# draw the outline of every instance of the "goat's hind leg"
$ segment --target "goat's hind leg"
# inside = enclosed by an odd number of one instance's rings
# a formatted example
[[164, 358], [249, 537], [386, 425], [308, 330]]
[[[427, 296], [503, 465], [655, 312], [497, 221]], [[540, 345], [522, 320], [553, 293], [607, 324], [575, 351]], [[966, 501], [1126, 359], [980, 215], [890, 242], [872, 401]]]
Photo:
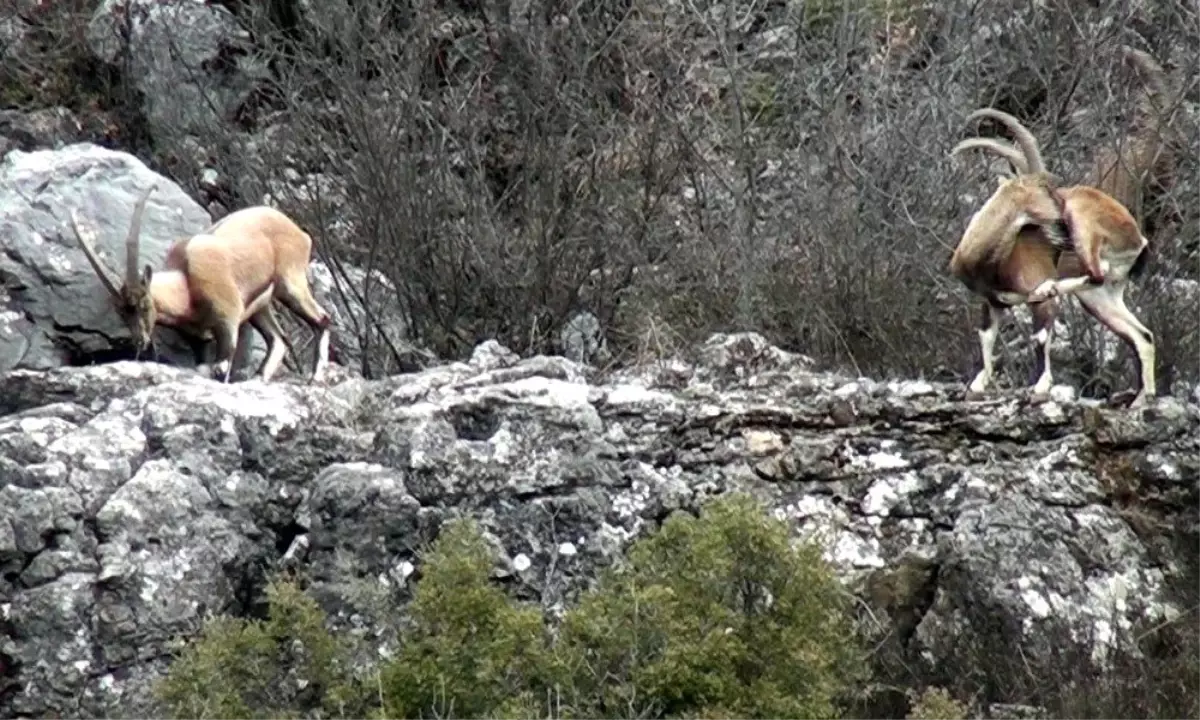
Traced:
[[313, 372], [310, 383], [322, 383], [329, 362], [331, 331], [331, 317], [316, 301], [312, 295], [304, 273], [294, 273], [282, 278], [276, 297], [290, 310], [310, 326], [317, 336], [317, 346]]
[[272, 306], [269, 302], [249, 318], [249, 323], [255, 328], [268, 344], [268, 352], [260, 369], [262, 382], [269, 382], [286, 356], [289, 351], [294, 355], [294, 351], [275, 314]]
[[1127, 308], [1124, 299], [1125, 283], [1117, 281], [1078, 292], [1077, 297], [1084, 309], [1126, 342], [1135, 351], [1138, 361], [1140, 380], [1140, 388], [1130, 403], [1131, 408], [1141, 407], [1156, 396], [1156, 382], [1155, 373], [1156, 351], [1153, 333]]

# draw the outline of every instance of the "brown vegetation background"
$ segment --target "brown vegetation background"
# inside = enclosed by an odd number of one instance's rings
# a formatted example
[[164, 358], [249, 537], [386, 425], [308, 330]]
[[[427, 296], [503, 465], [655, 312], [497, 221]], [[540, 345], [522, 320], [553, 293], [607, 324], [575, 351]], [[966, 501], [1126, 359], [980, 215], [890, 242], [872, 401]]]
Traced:
[[[956, 164], [947, 155], [954, 143], [972, 133], [963, 118], [984, 104], [1014, 113], [1035, 131], [1055, 172], [1076, 183], [1102, 145], [1120, 142], [1131, 124], [1141, 83], [1119, 63], [1121, 42], [1147, 50], [1168, 69], [1172, 131], [1181, 139], [1176, 182], [1147, 208], [1144, 220], [1155, 251], [1150, 275], [1130, 292], [1130, 305], [1157, 334], [1161, 393], [1200, 376], [1196, 122], [1199, 28], [1195, 5], [1181, 0], [1001, 2], [891, 0], [588, 0], [353, 1], [227, 0], [272, 75], [232, 122], [209, 138], [150, 137], [126, 71], [89, 60], [83, 34], [95, 0], [0, 0], [37, 21], [39, 43], [0, 73], [0, 102], [13, 109], [65, 105], [83, 118], [89, 139], [132, 151], [219, 211], [271, 199], [311, 228], [321, 258], [337, 271], [351, 264], [378, 271], [391, 283], [343, 284], [372, 307], [394, 293], [403, 302], [409, 338], [388, 338], [362, 369], [375, 376], [393, 370], [402, 339], [454, 358], [491, 336], [521, 353], [561, 352], [560, 330], [582, 310], [597, 317], [609, 352], [595, 362], [618, 363], [676, 351], [715, 331], [754, 329], [827, 365], [878, 377], [968, 379], [980, 361], [974, 329], [978, 302], [943, 271], [969, 215], [993, 185], [996, 166], [977, 156]], [[1071, 355], [1055, 374], [1091, 396], [1134, 383], [1133, 356], [1107, 333], [1070, 304], [1064, 327]], [[1024, 331], [1010, 322], [1000, 357], [1004, 383], [1025, 384], [1032, 359]], [[191, 148], [198, 141], [223, 180], [221, 193], [203, 188]], [[259, 137], [254, 154], [238, 138]]]

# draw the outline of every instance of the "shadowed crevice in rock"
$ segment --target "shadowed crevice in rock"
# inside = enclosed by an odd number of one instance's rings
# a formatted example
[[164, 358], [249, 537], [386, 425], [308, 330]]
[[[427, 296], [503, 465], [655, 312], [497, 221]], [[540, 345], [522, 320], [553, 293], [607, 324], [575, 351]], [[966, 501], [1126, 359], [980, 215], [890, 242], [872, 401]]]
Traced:
[[0, 602], [4, 606], [0, 711], [7, 716], [131, 716], [155, 713], [149, 691], [177, 638], [194, 635], [207, 613], [260, 614], [264, 579], [281, 568], [301, 573], [336, 625], [369, 633], [381, 627], [377, 599], [403, 604], [420, 574], [416, 554], [448, 517], [474, 515], [500, 553], [495, 575], [513, 593], [551, 607], [569, 601], [634, 538], [651, 531], [673, 511], [695, 512], [706, 499], [730, 491], [751, 491], [805, 535], [816, 535], [881, 632], [907, 656], [936, 669], [983, 661], [962, 648], [996, 647], [1038, 658], [1060, 651], [1064, 636], [1086, 657], [1086, 639], [1168, 618], [1195, 601], [1195, 540], [1200, 462], [1200, 407], [1167, 398], [1136, 412], [1080, 401], [1031, 404], [1019, 394], [964, 403], [961, 385], [881, 381], [814, 372], [808, 359], [772, 348], [756, 335], [715, 336], [688, 361], [673, 360], [603, 375], [559, 357], [520, 359], [489, 341], [471, 359], [377, 381], [345, 377], [324, 388], [292, 382], [218, 384], [187, 370], [133, 362], [0, 375]]

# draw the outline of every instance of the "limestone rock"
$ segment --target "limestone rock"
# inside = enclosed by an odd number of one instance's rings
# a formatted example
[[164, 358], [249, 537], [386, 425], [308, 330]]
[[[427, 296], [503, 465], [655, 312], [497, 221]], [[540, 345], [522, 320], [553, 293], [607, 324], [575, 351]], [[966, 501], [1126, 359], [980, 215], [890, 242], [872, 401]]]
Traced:
[[6, 716], [154, 716], [150, 689], [177, 637], [193, 635], [208, 612], [244, 612], [272, 568], [300, 565], [335, 624], [374, 636], [379, 598], [393, 605], [408, 598], [417, 550], [449, 517], [475, 516], [502, 552], [496, 571], [514, 592], [552, 607], [569, 601], [602, 566], [675, 509], [695, 510], [707, 497], [735, 490], [752, 491], [803, 534], [818, 536], [847, 583], [881, 609], [909, 647], [930, 662], [963, 662], [955, 653], [1000, 626], [1011, 651], [1044, 657], [1052, 628], [1083, 642], [1115, 638], [1140, 620], [1160, 621], [1182, 610], [1168, 588], [1191, 562], [1175, 554], [1196, 544], [1200, 467], [1200, 408], [1168, 397], [1135, 412], [1079, 401], [1030, 404], [1018, 394], [965, 403], [961, 386], [914, 381], [889, 383], [818, 373], [752, 334], [713, 337], [696, 359], [598, 377], [592, 369], [558, 357], [519, 358], [490, 341], [469, 360], [376, 381], [347, 377], [326, 388], [290, 382], [218, 384], [185, 370], [129, 361], [88, 368], [12, 371], [0, 376], [0, 594], [5, 632], [0, 638], [0, 712]]

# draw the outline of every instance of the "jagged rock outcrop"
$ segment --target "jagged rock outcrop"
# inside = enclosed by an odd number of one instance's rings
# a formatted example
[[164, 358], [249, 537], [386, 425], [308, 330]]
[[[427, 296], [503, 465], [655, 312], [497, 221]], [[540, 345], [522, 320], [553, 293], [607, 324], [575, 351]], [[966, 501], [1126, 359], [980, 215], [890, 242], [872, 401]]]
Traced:
[[[805, 533], [817, 533], [849, 582], [885, 611], [905, 644], [929, 662], [948, 661], [979, 632], [981, 615], [1012, 629], [1008, 650], [1037, 657], [1056, 627], [1084, 638], [1179, 612], [1168, 585], [1194, 571], [1200, 450], [1200, 407], [1169, 398], [1136, 412], [1083, 401], [1031, 404], [1013, 395], [965, 404], [961, 386], [912, 381], [886, 383], [814, 372], [806, 359], [770, 347], [756, 335], [714, 336], [695, 356], [604, 376], [558, 356], [521, 359], [493, 342], [479, 346], [470, 360], [377, 381], [346, 377], [320, 388], [287, 382], [218, 384], [187, 370], [131, 362], [0, 375], [0, 713], [7, 717], [154, 716], [148, 690], [178, 637], [194, 633], [207, 613], [245, 611], [269, 571], [283, 564], [301, 568], [335, 623], [370, 634], [374, 628], [370, 596], [407, 597], [415, 550], [451, 515], [477, 516], [503, 553], [498, 572], [515, 592], [551, 607], [570, 596], [630, 541], [676, 509], [694, 510], [706, 497], [732, 490], [754, 491]], [[905, 583], [888, 580], [903, 569]]]
[[[73, 208], [84, 222], [97, 230], [97, 247], [113, 268], [124, 268], [124, 245], [134, 205], [145, 188], [155, 182], [158, 188], [147, 204], [142, 230], [141, 261], [160, 267], [169, 245], [177, 238], [204, 230], [214, 219], [173, 181], [151, 170], [132, 154], [81, 142], [55, 150], [11, 151], [0, 164], [0, 232], [6, 251], [0, 255], [0, 371], [16, 368], [44, 369], [132, 355], [125, 326], [69, 229], [69, 213]], [[333, 342], [335, 356], [348, 367], [360, 366], [363, 338], [370, 338], [375, 348], [404, 336], [404, 319], [395, 303], [373, 302], [380, 311], [367, 318], [358, 299], [366, 273], [353, 267], [344, 269], [353, 287], [338, 283], [325, 265], [315, 260], [310, 274], [315, 295], [333, 317], [337, 327]], [[157, 358], [172, 365], [191, 367], [196, 364], [192, 346], [185, 336], [162, 327], [155, 332]], [[266, 347], [257, 333], [248, 330], [245, 360], [239, 367], [239, 375], [255, 372]], [[294, 359], [303, 372], [311, 372], [311, 334], [304, 326], [293, 337], [300, 356]], [[288, 313], [280, 312], [281, 320], [289, 322]]]
[[251, 37], [228, 8], [214, 3], [188, 1], [163, 3], [156, 0], [104, 0], [93, 14], [87, 30], [87, 41], [92, 52], [100, 61], [118, 66], [126, 63], [131, 77], [143, 97], [143, 112], [158, 142], [178, 141], [190, 135], [201, 135], [210, 140], [212, 133], [222, 133], [257, 86], [270, 77], [266, 62], [252, 52]]

